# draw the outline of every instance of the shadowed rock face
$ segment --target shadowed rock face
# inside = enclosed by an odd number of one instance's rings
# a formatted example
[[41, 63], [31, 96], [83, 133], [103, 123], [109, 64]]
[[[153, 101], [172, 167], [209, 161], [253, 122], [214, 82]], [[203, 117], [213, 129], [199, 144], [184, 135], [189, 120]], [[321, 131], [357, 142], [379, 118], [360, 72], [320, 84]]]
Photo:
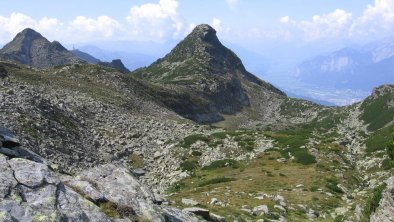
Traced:
[[11, 60], [19, 62], [23, 64], [30, 65], [37, 68], [48, 68], [60, 65], [79, 63], [83, 62], [66, 49], [57, 41], [50, 42], [39, 33], [32, 29], [28, 28], [17, 34], [15, 38], [9, 43], [4, 46], [0, 51], [0, 55], [2, 58]]
[[284, 95], [284, 93], [246, 71], [241, 61], [236, 54], [221, 44], [216, 35], [216, 31], [208, 25], [199, 25], [182, 41], [168, 54], [163, 58], [158, 60], [149, 67], [137, 70], [132, 74], [150, 81], [165, 88], [171, 88], [172, 92], [167, 92], [162, 94], [158, 94], [164, 103], [179, 114], [198, 122], [214, 122], [222, 119], [221, 114], [234, 114], [240, 111], [245, 107], [250, 106], [250, 101], [245, 88], [245, 84], [249, 84], [264, 88], [275, 94]]

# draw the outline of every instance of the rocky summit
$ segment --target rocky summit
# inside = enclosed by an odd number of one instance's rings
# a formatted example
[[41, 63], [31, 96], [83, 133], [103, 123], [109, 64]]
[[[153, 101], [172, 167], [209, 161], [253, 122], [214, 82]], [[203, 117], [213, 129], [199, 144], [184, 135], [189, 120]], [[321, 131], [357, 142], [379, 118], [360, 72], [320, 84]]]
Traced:
[[[150, 66], [125, 74], [116, 69], [97, 64], [75, 63], [39, 69], [20, 60], [1, 57], [0, 62], [0, 221], [171, 221], [215, 221], [393, 221], [394, 135], [394, 85], [388, 84], [376, 87], [368, 98], [352, 105], [341, 107], [325, 107], [303, 100], [290, 98], [273, 86], [247, 72], [237, 56], [220, 43], [213, 28], [207, 25], [199, 25], [167, 55]], [[26, 36], [33, 45], [44, 40], [40, 33], [18, 34], [14, 41], [23, 42]], [[36, 53], [16, 54], [27, 61], [38, 61], [46, 57]], [[50, 59], [44, 60], [46, 64], [52, 64]], [[8, 45], [3, 49], [13, 48]]]
[[23, 32], [18, 33], [14, 39], [3, 47], [0, 51], [0, 56], [4, 59], [16, 61], [23, 64], [29, 65], [33, 67], [40, 68], [48, 68], [60, 65], [79, 63], [83, 61], [79, 59], [66, 49], [57, 41], [50, 42], [39, 33], [32, 29], [28, 28], [21, 31]]
[[236, 54], [221, 44], [216, 35], [216, 31], [208, 25], [199, 25], [182, 41], [168, 54], [163, 58], [158, 60], [148, 67], [137, 70], [131, 74], [154, 84], [164, 88], [171, 89], [170, 95], [166, 95], [161, 98], [164, 103], [182, 115], [199, 122], [214, 122], [225, 119], [220, 114], [234, 114], [251, 105], [250, 99], [250, 95], [248, 95], [247, 86], [254, 87], [268, 92], [275, 95], [284, 96], [284, 93], [271, 85], [259, 79], [250, 73], [246, 71], [241, 61]]

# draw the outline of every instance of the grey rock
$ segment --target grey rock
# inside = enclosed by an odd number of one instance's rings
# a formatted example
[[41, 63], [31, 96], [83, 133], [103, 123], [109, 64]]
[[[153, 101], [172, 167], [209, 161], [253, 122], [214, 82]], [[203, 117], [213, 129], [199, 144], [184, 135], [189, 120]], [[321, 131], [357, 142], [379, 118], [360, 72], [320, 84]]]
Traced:
[[[154, 204], [155, 198], [152, 192], [141, 184], [127, 169], [111, 164], [106, 164], [83, 172], [78, 176], [80, 180], [89, 182], [96, 187], [98, 191], [104, 195], [105, 199], [119, 206], [126, 206], [132, 209], [137, 216], [155, 221], [159, 221], [163, 219], [160, 213], [160, 208]], [[85, 195], [89, 195], [89, 193], [85, 193]]]
[[270, 211], [269, 210], [267, 206], [268, 205], [262, 205], [254, 207], [252, 211], [254, 215], [258, 215], [258, 216], [266, 214]]
[[198, 202], [192, 199], [184, 198], [182, 198], [181, 201], [181, 203], [187, 206], [195, 206], [199, 204]]
[[45, 165], [41, 163], [37, 163], [29, 160], [19, 158], [15, 158], [8, 161], [10, 165], [14, 172], [15, 177], [18, 182], [24, 185], [31, 187], [36, 187], [42, 185], [45, 181], [45, 180], [48, 176], [48, 167]]
[[225, 222], [225, 218], [219, 215], [212, 213], [210, 213], [210, 220], [214, 222]]
[[385, 222], [394, 221], [394, 176], [391, 177], [385, 181], [387, 185], [386, 184], [386, 188], [382, 193], [382, 197], [379, 203], [379, 206], [373, 214], [371, 215], [370, 220], [372, 222]]
[[85, 199], [80, 195], [71, 189], [59, 183], [58, 189], [57, 200], [57, 207], [62, 216], [63, 220], [76, 222], [81, 221], [98, 221], [109, 222], [112, 220], [108, 216], [101, 212], [100, 208], [91, 202]]
[[10, 222], [19, 221], [23, 222], [28, 221], [33, 221], [33, 219], [30, 211], [24, 207], [20, 206], [16, 201], [12, 200], [4, 200], [0, 201], [0, 221]]
[[67, 182], [67, 185], [73, 189], [74, 190], [76, 190], [81, 193], [89, 197], [93, 200], [97, 202], [101, 202], [106, 200], [105, 196], [99, 191], [90, 183], [86, 181], [74, 180]]
[[0, 141], [2, 145], [0, 146], [7, 148], [12, 148], [18, 146], [20, 146], [20, 143], [18, 139], [12, 132], [5, 128], [1, 126], [0, 127]]
[[26, 159], [31, 160], [35, 162], [43, 163], [46, 165], [47, 165], [47, 161], [43, 158], [35, 153], [25, 148], [18, 146], [19, 147], [8, 148], [0, 147], [0, 153], [1, 153], [10, 157], [14, 157]]
[[144, 169], [140, 168], [135, 168], [137, 169], [133, 169], [132, 172], [134, 175], [138, 177], [143, 176], [147, 173], [146, 172]]
[[162, 210], [164, 218], [166, 222], [196, 222], [200, 221], [199, 219], [195, 217], [193, 213], [183, 211], [177, 208], [167, 206], [162, 208]]
[[307, 213], [308, 214], [306, 214], [309, 219], [315, 219], [320, 216], [319, 215], [316, 211], [313, 210], [313, 209], [309, 209]]
[[211, 219], [209, 210], [201, 208], [196, 207], [193, 207], [189, 208], [185, 208], [184, 207], [183, 212], [192, 213], [201, 217], [206, 220], [210, 221]]
[[0, 155], [0, 198], [3, 198], [7, 196], [11, 191], [11, 189], [17, 185], [17, 181], [15, 179], [13, 175], [13, 172], [9, 165], [7, 161], [7, 157], [1, 154]]

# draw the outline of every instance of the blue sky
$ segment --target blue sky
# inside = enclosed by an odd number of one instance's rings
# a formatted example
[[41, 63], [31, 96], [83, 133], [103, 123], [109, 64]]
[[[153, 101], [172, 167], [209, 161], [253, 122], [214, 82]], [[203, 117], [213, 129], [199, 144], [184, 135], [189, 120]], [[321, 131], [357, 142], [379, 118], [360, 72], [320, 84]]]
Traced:
[[336, 44], [355, 43], [366, 42], [394, 35], [394, 0], [254, 0], [120, 0], [116, 1], [100, 0], [86, 0], [82, 1], [72, 0], [36, 0], [32, 4], [25, 0], [3, 0], [0, 9], [0, 45], [10, 41], [15, 34], [26, 27], [34, 28], [51, 40], [58, 40], [67, 44], [95, 41], [115, 41], [119, 40], [134, 41], [151, 41], [162, 42], [182, 39], [196, 24], [207, 23], [217, 29], [219, 37], [223, 40], [251, 48], [255, 45], [276, 43], [277, 44], [313, 44], [317, 45], [322, 42]]

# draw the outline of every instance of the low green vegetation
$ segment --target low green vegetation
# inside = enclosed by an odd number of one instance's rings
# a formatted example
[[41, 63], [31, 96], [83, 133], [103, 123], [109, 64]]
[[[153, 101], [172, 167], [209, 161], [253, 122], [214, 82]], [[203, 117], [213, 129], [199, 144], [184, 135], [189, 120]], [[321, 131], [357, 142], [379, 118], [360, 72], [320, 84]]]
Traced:
[[333, 178], [329, 178], [327, 179], [326, 188], [327, 188], [331, 191], [336, 193], [340, 193], [341, 194], [345, 192], [340, 188], [338, 186], [338, 180]]
[[182, 162], [180, 166], [183, 172], [184, 171], [191, 171], [195, 170], [198, 166], [198, 162], [194, 160], [187, 160], [183, 162]]
[[371, 197], [366, 201], [363, 213], [363, 217], [362, 217], [361, 221], [366, 222], [368, 222], [370, 217], [375, 211], [379, 205], [379, 203], [382, 197], [382, 193], [385, 188], [386, 188], [387, 184], [384, 183], [382, 184], [373, 190]]
[[202, 170], [212, 170], [220, 168], [229, 167], [231, 167], [235, 169], [239, 168], [240, 164], [238, 161], [230, 159], [224, 159], [222, 160], [218, 160], [213, 162], [209, 165], [202, 168]]
[[198, 141], [209, 142], [210, 140], [208, 136], [203, 134], [192, 134], [194, 135], [190, 135], [184, 138], [182, 142], [180, 144], [181, 147], [186, 148], [190, 148], [191, 145]]
[[307, 142], [311, 132], [307, 129], [300, 129], [298, 130], [294, 130], [275, 132], [266, 133], [266, 137], [267, 136], [276, 140], [281, 148], [281, 153], [283, 157], [288, 158], [290, 157], [290, 155], [294, 156], [296, 162], [306, 165], [316, 163], [316, 158], [309, 153], [308, 149], [302, 148]]
[[385, 150], [385, 148], [388, 152], [388, 156], [391, 153], [387, 150], [392, 150], [391, 146], [388, 143], [388, 141], [392, 140], [392, 135], [394, 131], [394, 124], [390, 125], [377, 131], [370, 135], [366, 141], [366, 145], [367, 147], [366, 152], [370, 153], [381, 150]]
[[389, 139], [386, 145], [386, 150], [387, 154], [392, 162], [393, 160], [394, 162], [394, 133], [393, 133], [390, 140]]
[[375, 131], [383, 127], [387, 124], [394, 120], [394, 107], [389, 107], [388, 102], [392, 97], [392, 95], [388, 94], [384, 94], [386, 95], [380, 95], [379, 97], [375, 98], [369, 98], [364, 101], [361, 107], [362, 107], [364, 112], [363, 113], [361, 117], [368, 125], [368, 130], [373, 131]]
[[134, 211], [131, 207], [127, 206], [121, 206], [114, 203], [110, 201], [105, 201], [107, 202], [102, 202], [98, 203], [99, 208], [100, 206], [101, 211], [107, 215], [112, 218], [131, 218], [135, 216], [135, 212]]
[[197, 186], [201, 187], [214, 184], [230, 182], [231, 181], [235, 181], [235, 179], [234, 178], [226, 177], [218, 177], [204, 181], [198, 184], [200, 185]]

